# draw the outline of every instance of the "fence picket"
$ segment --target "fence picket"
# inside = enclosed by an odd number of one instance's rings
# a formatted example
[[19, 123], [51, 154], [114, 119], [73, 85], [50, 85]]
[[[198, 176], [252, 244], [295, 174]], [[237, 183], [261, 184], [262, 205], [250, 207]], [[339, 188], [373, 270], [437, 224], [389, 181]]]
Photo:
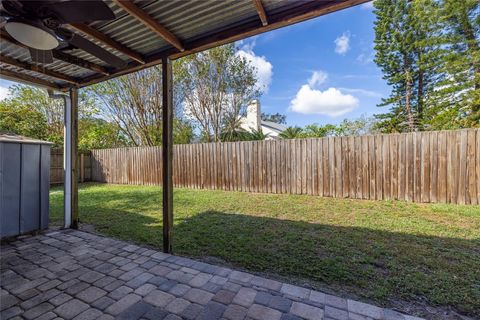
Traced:
[[[480, 129], [465, 129], [457, 131], [419, 132], [414, 133], [355, 137], [330, 137], [326, 138], [181, 145], [174, 146], [173, 178], [175, 187], [201, 188], [258, 192], [303, 194], [364, 199], [396, 199], [420, 202], [447, 202], [465, 204], [480, 204]], [[161, 185], [161, 147], [140, 147], [93, 150], [83, 156], [85, 167], [80, 169], [86, 181], [90, 180], [109, 183]], [[63, 153], [54, 149], [51, 154], [51, 184], [63, 183]]]

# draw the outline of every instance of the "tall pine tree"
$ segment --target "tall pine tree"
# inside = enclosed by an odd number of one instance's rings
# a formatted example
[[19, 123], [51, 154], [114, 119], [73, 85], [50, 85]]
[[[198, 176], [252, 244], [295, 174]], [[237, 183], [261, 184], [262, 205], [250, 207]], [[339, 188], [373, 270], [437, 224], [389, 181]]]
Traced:
[[400, 132], [420, 130], [448, 129], [480, 126], [480, 4], [478, 0], [376, 0], [375, 5], [377, 17], [375, 25], [375, 37], [376, 62], [384, 73], [384, 77], [392, 89], [390, 97], [383, 100], [380, 106], [390, 106], [389, 112], [377, 116], [380, 121], [377, 126], [384, 132]]
[[442, 75], [433, 93], [432, 91], [429, 112], [431, 129], [443, 129], [469, 127], [480, 127], [480, 3], [476, 0], [443, 0], [439, 9], [439, 22], [442, 33], [440, 39], [442, 44], [440, 69]]
[[384, 73], [384, 78], [392, 88], [390, 96], [382, 101], [381, 106], [390, 106], [390, 112], [378, 115], [379, 122], [378, 127], [385, 132], [399, 132], [423, 130], [424, 125], [425, 101], [425, 93], [431, 90], [435, 82], [435, 62], [436, 55], [432, 53], [438, 44], [432, 36], [438, 29], [432, 16], [435, 11], [436, 3], [432, 0], [413, 1], [405, 0], [376, 0], [374, 4], [377, 17], [375, 24], [375, 46], [376, 54], [375, 61]]

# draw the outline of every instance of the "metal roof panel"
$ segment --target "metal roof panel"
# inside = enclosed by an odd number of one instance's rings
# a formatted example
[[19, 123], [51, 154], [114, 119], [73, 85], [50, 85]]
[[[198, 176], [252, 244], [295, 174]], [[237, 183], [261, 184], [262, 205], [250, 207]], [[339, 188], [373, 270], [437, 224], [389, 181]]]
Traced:
[[[190, 53], [210, 47], [216, 44], [236, 40], [320, 15], [365, 2], [370, 0], [261, 0], [270, 23], [277, 24], [272, 26], [263, 27], [254, 4], [252, 0], [133, 0], [135, 4], [156, 21], [172, 33], [185, 45], [186, 53]], [[130, 15], [114, 2], [109, 0], [104, 2], [112, 9], [116, 17], [113, 21], [97, 21], [89, 25], [113, 40], [148, 59], [147, 64], [143, 67], [124, 54], [78, 31], [75, 31], [101, 47], [117, 55], [130, 64], [125, 69], [116, 70], [99, 59], [79, 49], [69, 49], [64, 52], [110, 70], [115, 74], [122, 74], [158, 63], [160, 54], [182, 56], [177, 50], [160, 36], [134, 17]], [[55, 59], [54, 63], [45, 66], [50, 70], [62, 73], [68, 76], [81, 79], [83, 84], [101, 80], [104, 76], [91, 70]], [[0, 44], [1, 53], [7, 56], [23, 62], [30, 62], [29, 50], [2, 40]], [[53, 83], [62, 86], [68, 86], [65, 82], [30, 71], [22, 71], [17, 68], [15, 70]], [[1, 66], [6, 68], [5, 63]]]

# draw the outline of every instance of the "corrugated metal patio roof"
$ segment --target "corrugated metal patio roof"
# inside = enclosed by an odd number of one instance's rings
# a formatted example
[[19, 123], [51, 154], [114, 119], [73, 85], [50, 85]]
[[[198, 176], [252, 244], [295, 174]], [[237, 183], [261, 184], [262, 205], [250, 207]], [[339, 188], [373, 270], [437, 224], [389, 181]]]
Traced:
[[[4, 29], [0, 30], [0, 72], [3, 77], [61, 90], [65, 90], [71, 87], [81, 87], [135, 71], [161, 63], [161, 58], [167, 56], [174, 59], [199, 51], [313, 18], [362, 3], [369, 0], [190, 0], [132, 0], [105, 1], [115, 14], [116, 19], [105, 22], [95, 22], [88, 25], [67, 25], [66, 27], [119, 57], [127, 63], [125, 67], [118, 69], [79, 49], [54, 49], [54, 62], [50, 64], [36, 65], [30, 61], [28, 48], [14, 40]], [[153, 21], [154, 27], [147, 25]], [[133, 15], [131, 10], [138, 11]]]

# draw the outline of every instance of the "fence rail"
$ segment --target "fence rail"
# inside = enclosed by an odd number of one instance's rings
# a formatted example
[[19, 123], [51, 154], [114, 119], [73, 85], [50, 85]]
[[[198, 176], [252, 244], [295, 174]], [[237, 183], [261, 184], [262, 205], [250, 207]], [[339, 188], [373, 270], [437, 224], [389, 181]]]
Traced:
[[[351, 137], [330, 137], [326, 138], [178, 145], [174, 146], [173, 180], [174, 186], [181, 187], [272, 193], [307, 194], [329, 197], [367, 199], [395, 199], [419, 202], [433, 202], [467, 204], [480, 204], [480, 130], [467, 129], [463, 130]], [[98, 150], [92, 150], [92, 181], [121, 184], [160, 185], [162, 181], [161, 160], [161, 149], [157, 147], [144, 147]]]

